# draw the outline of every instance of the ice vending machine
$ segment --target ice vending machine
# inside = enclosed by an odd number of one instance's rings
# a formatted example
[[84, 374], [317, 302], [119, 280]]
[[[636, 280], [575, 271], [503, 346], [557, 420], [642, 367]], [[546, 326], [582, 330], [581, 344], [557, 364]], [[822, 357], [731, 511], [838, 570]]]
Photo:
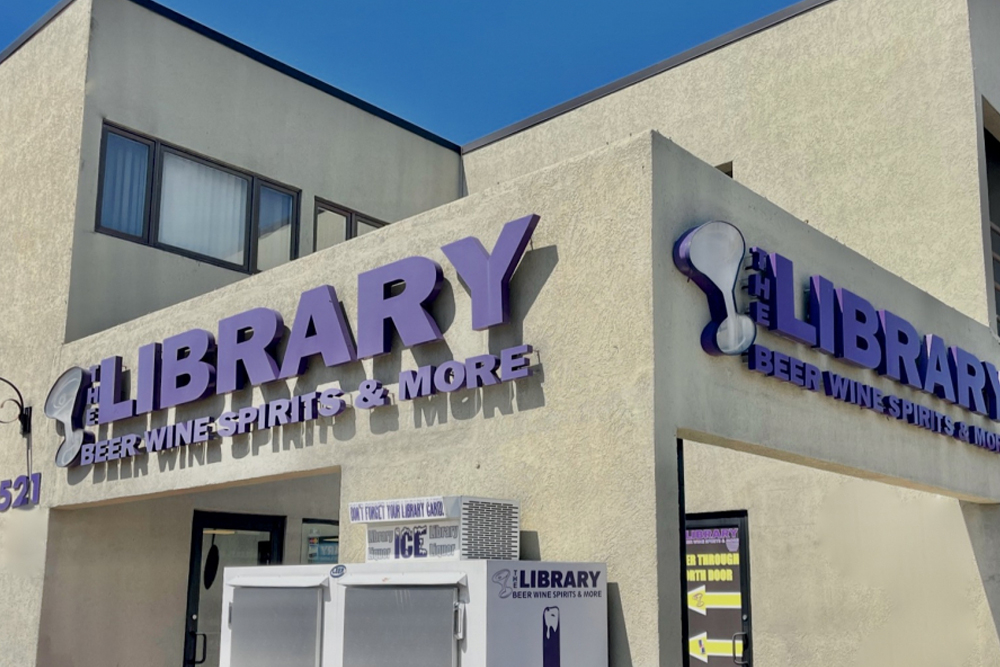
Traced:
[[224, 578], [221, 667], [601, 667], [608, 666], [606, 565], [598, 563], [572, 563], [505, 560], [431, 560], [351, 564], [226, 568]]

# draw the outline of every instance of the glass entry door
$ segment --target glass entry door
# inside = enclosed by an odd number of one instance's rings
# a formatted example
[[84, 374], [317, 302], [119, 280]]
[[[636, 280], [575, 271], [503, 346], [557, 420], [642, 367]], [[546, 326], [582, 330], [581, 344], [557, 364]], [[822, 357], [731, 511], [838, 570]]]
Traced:
[[286, 517], [195, 511], [192, 530], [184, 656], [184, 667], [199, 665], [218, 667], [222, 616], [223, 574], [224, 567], [281, 564]]

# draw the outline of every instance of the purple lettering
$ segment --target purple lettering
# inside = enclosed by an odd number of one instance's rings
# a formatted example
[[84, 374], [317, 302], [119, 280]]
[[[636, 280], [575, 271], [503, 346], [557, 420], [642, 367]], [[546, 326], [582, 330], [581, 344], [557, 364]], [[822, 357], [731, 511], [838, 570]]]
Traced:
[[273, 355], [283, 333], [283, 321], [279, 313], [269, 308], [256, 308], [219, 320], [218, 337], [216, 394], [221, 394], [243, 389], [248, 378], [252, 385], [258, 385], [275, 380], [278, 376], [278, 366]]
[[836, 350], [836, 301], [833, 283], [822, 276], [815, 275], [810, 278], [809, 303], [809, 320], [816, 329], [817, 335], [816, 347], [829, 354], [835, 354]]
[[500, 381], [495, 372], [500, 365], [500, 359], [493, 355], [486, 354], [469, 358], [465, 361], [466, 371], [466, 386], [469, 388], [474, 388], [494, 385], [499, 383]]
[[773, 298], [770, 303], [775, 315], [770, 328], [778, 333], [801, 343], [812, 346], [816, 344], [816, 328], [811, 324], [797, 319], [795, 314], [796, 300], [796, 293], [794, 277], [794, 267], [791, 261], [779, 254], [773, 252], [770, 257], [770, 270], [774, 283]]
[[137, 389], [135, 403], [135, 414], [142, 415], [160, 409], [160, 399], [159, 394], [161, 378], [160, 374], [161, 345], [157, 342], [140, 347], [138, 354], [138, 370]]
[[[367, 358], [390, 352], [393, 326], [398, 333], [405, 347], [410, 347], [442, 338], [438, 325], [427, 309], [439, 292], [443, 278], [441, 268], [436, 262], [424, 257], [414, 256], [360, 274], [358, 278], [358, 357]], [[403, 288], [392, 295], [393, 287], [401, 283]]]
[[920, 359], [920, 368], [924, 391], [954, 403], [956, 398], [944, 341], [936, 335], [926, 335]]
[[410, 400], [414, 398], [432, 395], [435, 391], [433, 383], [434, 366], [430, 365], [420, 367], [415, 371], [402, 371], [399, 375], [399, 390], [400, 400]]
[[214, 366], [209, 362], [215, 351], [215, 342], [211, 333], [201, 329], [194, 329], [163, 340], [163, 349], [160, 396], [162, 409], [202, 399], [211, 394], [214, 386], [215, 372]]
[[434, 384], [435, 390], [446, 392], [456, 391], [465, 385], [466, 373], [465, 365], [459, 361], [451, 360], [443, 363], [434, 371]]
[[845, 289], [836, 289], [837, 302], [836, 317], [836, 356], [850, 363], [864, 368], [877, 369], [881, 360], [881, 351], [877, 337], [878, 327], [878, 317], [873, 307], [868, 301]]
[[878, 373], [900, 382], [921, 390], [922, 386], [919, 370], [919, 361], [921, 348], [919, 335], [908, 321], [886, 310], [879, 310], [878, 314], [880, 327], [878, 334], [883, 350], [882, 360], [877, 369]]
[[509, 322], [509, 283], [539, 220], [539, 215], [530, 215], [505, 224], [494, 247], [492, 255], [487, 252], [480, 241], [472, 236], [443, 246], [442, 250], [454, 266], [457, 272], [469, 288], [472, 302], [472, 325], [474, 330], [483, 330], [493, 326]]
[[135, 412], [135, 403], [133, 399], [122, 400], [124, 389], [122, 379], [122, 359], [119, 355], [101, 360], [101, 375], [102, 379], [100, 383], [98, 423], [103, 424], [134, 416]]
[[321, 353], [325, 366], [330, 367], [356, 360], [357, 356], [346, 319], [334, 288], [326, 284], [302, 293], [284, 356], [279, 377], [285, 379], [305, 373], [309, 357]]
[[500, 352], [500, 376], [503, 381], [507, 381], [520, 379], [528, 377], [532, 375], [532, 371], [529, 365], [531, 361], [524, 356], [532, 353], [533, 349], [531, 345], [521, 345], [504, 349]]
[[956, 392], [957, 403], [968, 410], [985, 415], [987, 410], [984, 394], [986, 379], [985, 371], [981, 362], [972, 354], [958, 347], [954, 346], [949, 349], [949, 361], [951, 376]]

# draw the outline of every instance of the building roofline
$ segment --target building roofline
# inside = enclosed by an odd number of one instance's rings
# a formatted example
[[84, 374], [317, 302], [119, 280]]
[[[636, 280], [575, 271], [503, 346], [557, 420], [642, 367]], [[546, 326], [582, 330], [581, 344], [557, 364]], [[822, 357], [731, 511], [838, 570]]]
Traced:
[[461, 151], [464, 155], [507, 138], [650, 78], [732, 44], [829, 3], [835, 0], [803, 0], [795, 4], [662, 61], [576, 97], [463, 145]]
[[61, 0], [5, 48], [0, 51], [0, 65], [4, 62], [65, 9], [75, 0]]
[[[243, 55], [265, 66], [393, 124], [422, 138], [452, 151], [459, 152], [460, 146], [451, 141], [355, 96], [290, 66], [152, 0], [128, 0], [134, 3]], [[62, 0], [0, 53], [0, 65], [74, 1]]]

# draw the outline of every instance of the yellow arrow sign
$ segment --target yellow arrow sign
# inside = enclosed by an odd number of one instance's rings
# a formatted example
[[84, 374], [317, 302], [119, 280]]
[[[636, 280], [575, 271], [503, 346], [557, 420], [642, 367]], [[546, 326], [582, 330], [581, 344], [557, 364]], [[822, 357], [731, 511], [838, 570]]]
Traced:
[[703, 615], [707, 615], [707, 610], [712, 609], [741, 609], [741, 594], [738, 592], [734, 593], [720, 592], [706, 592], [705, 585], [688, 592], [688, 608]]
[[743, 649], [743, 645], [741, 640], [734, 641], [730, 640], [709, 639], [706, 632], [689, 639], [689, 651], [690, 655], [703, 662], [707, 663], [710, 657], [742, 657]]

